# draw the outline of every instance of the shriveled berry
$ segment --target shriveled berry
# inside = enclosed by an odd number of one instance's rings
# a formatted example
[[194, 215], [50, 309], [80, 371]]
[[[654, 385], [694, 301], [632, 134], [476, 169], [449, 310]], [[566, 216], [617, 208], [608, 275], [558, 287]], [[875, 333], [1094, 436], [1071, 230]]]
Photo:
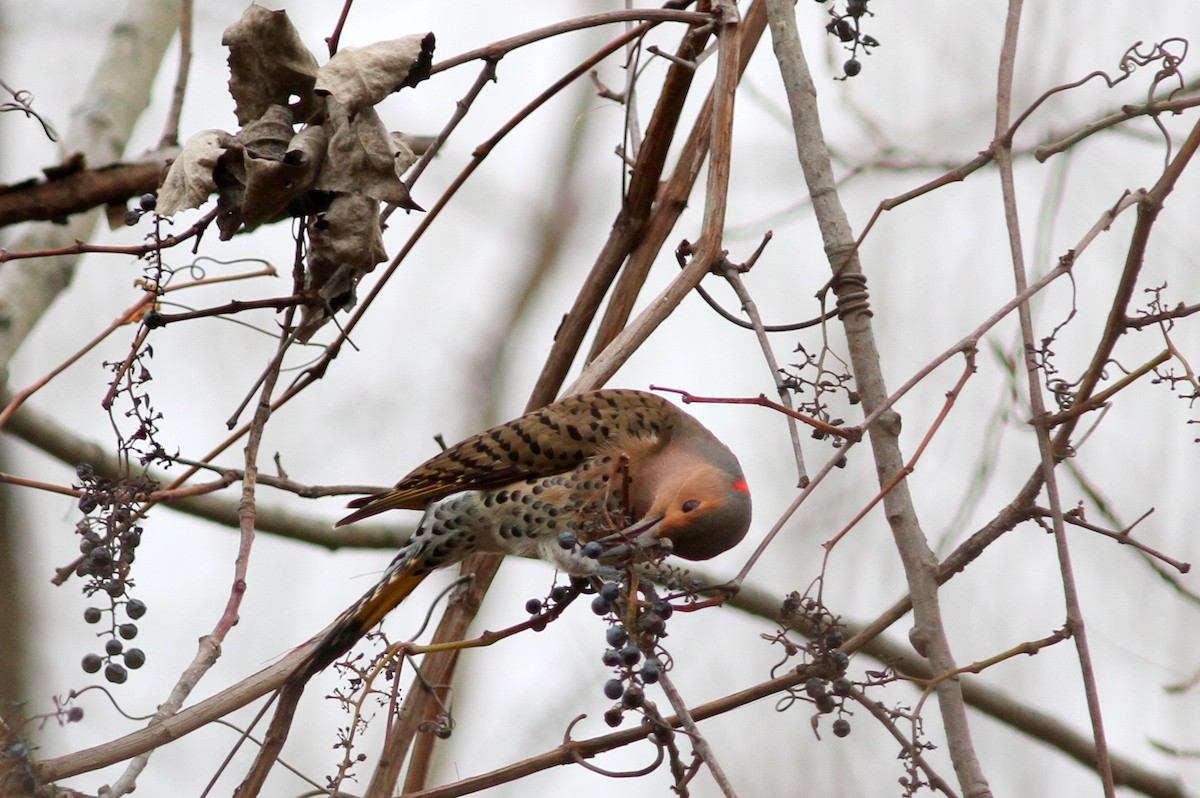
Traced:
[[831, 691], [834, 695], [841, 696], [848, 696], [852, 691], [852, 684], [850, 680], [844, 677], [840, 677], [831, 682]]
[[614, 700], [621, 697], [625, 691], [622, 680], [614, 678], [605, 682], [604, 687], [604, 693], [607, 698]]
[[665, 620], [670, 618], [673, 614], [674, 608], [668, 601], [662, 600], [654, 602], [651, 606], [651, 611], [653, 612]]
[[88, 653], [82, 660], [81, 664], [84, 671], [88, 673], [95, 673], [100, 670], [102, 663], [102, 659], [99, 655], [92, 653]]
[[584, 545], [581, 552], [584, 557], [591, 559], [597, 559], [603, 554], [603, 547], [598, 541], [591, 541]]
[[560, 547], [567, 550], [575, 548], [578, 542], [577, 537], [573, 532], [566, 531], [560, 533], [557, 538], [557, 542]]
[[808, 696], [814, 698], [825, 693], [825, 684], [823, 680], [818, 677], [810, 677], [805, 684], [805, 691]]
[[88, 494], [83, 494], [78, 501], [78, 509], [86, 515], [96, 509], [97, 505], [95, 498]]
[[84, 712], [83, 708], [77, 706], [68, 708], [66, 715], [67, 722], [78, 722], [82, 720], [84, 716]]
[[661, 634], [665, 629], [665, 620], [655, 613], [651, 612], [642, 616], [639, 620], [639, 626], [645, 631], [655, 635]]
[[97, 569], [102, 569], [112, 564], [112, 554], [107, 548], [103, 547], [92, 548], [88, 556], [89, 565]]
[[615, 625], [609, 627], [606, 632], [606, 640], [610, 646], [616, 648], [624, 645], [628, 638], [628, 634], [623, 626]]
[[86, 623], [93, 624], [98, 623], [102, 617], [102, 610], [95, 607], [89, 607], [84, 610], [83, 616]]
[[111, 656], [119, 655], [123, 651], [124, 645], [118, 638], [109, 638], [105, 643], [105, 652]]
[[76, 470], [77, 477], [82, 481], [90, 481], [95, 476], [93, 467], [87, 463], [81, 463], [77, 465]]
[[132, 669], [139, 669], [145, 662], [145, 654], [141, 649], [135, 648], [131, 648], [124, 651], [123, 658], [126, 666]]
[[609, 709], [605, 712], [603, 717], [606, 724], [614, 728], [620, 725], [623, 715], [621, 708], [615, 707]]
[[124, 666], [114, 662], [110, 662], [106, 667], [104, 673], [106, 679], [110, 682], [116, 684], [122, 684], [128, 679], [128, 672]]
[[838, 737], [841, 738], [848, 736], [851, 730], [850, 723], [844, 718], [839, 718], [833, 722], [832, 727], [833, 734]]
[[126, 640], [130, 640], [136, 637], [138, 633], [138, 628], [136, 624], [130, 623], [119, 624], [117, 628], [118, 633], [120, 637]]
[[635, 685], [631, 685], [626, 689], [621, 697], [623, 704], [630, 708], [637, 708], [642, 706], [645, 701], [645, 696], [643, 691]]
[[825, 646], [830, 649], [836, 649], [842, 645], [844, 641], [844, 637], [841, 631], [836, 629], [830, 631], [825, 635], [824, 640]]
[[598, 590], [598, 594], [602, 597], [610, 601], [616, 601], [620, 596], [620, 586], [618, 583], [609, 581], [602, 584]]
[[591, 603], [591, 608], [594, 613], [598, 615], [604, 615], [609, 613], [612, 609], [612, 604], [606, 599], [601, 596], [596, 596]]
[[147, 610], [146, 604], [142, 601], [138, 599], [130, 599], [125, 606], [125, 612], [131, 619], [136, 620], [144, 616]]
[[540, 613], [542, 607], [542, 603], [539, 599], [531, 598], [525, 603], [525, 610], [528, 614], [533, 615]]

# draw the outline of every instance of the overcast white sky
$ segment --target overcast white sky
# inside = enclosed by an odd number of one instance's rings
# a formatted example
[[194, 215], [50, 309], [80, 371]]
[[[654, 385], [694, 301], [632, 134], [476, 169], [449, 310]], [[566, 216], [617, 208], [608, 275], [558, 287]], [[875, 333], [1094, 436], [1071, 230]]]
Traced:
[[[435, 432], [452, 441], [520, 411], [561, 318], [613, 219], [619, 197], [621, 111], [608, 101], [568, 91], [504, 142], [412, 254], [325, 380], [273, 419], [262, 449], [306, 483], [391, 483], [434, 452]], [[844, 56], [824, 34], [824, 6], [798, 4], [802, 37], [815, 74], [825, 129], [842, 170], [886, 153], [905, 161], [965, 162], [990, 143], [1004, 4], [875, 0], [866, 30], [882, 42], [853, 82], [831, 80]], [[995, 171], [988, 170], [884, 216], [863, 249], [887, 381], [896, 388], [1010, 297], [1012, 279]], [[1156, 752], [1150, 740], [1196, 749], [1200, 698], [1162, 692], [1200, 667], [1200, 620], [1127, 550], [1080, 534], [1073, 550], [1113, 750], [1200, 789], [1200, 766]], [[466, 657], [456, 702], [460, 725], [440, 760], [439, 782], [494, 768], [555, 746], [572, 716], [589, 713], [576, 736], [602, 733], [603, 625], [582, 607], [541, 636], [526, 636]], [[744, 260], [767, 228], [776, 236], [747, 283], [769, 324], [809, 317], [828, 273], [812, 214], [797, 208], [804, 191], [770, 46], [763, 40], [739, 95], [728, 238], [732, 259]], [[1003, 324], [980, 346], [980, 371], [910, 482], [926, 532], [945, 551], [1003, 507], [1036, 462], [1033, 437], [1010, 400], [995, 350], [1015, 351], [1015, 319]], [[1194, 409], [1147, 385], [1114, 408], [1075, 462], [1127, 523], [1155, 506], [1142, 535], [1175, 558], [1195, 561], [1200, 463]], [[136, 593], [150, 605], [139, 640], [150, 662], [115, 694], [130, 714], [151, 713], [221, 612], [238, 540], [233, 533], [159, 508], [140, 553]], [[777, 714], [769, 700], [703, 726], [741, 795], [897, 795], [894, 743], [860, 711], [851, 738], [814, 740], [805, 708]], [[329, 553], [264, 536], [257, 542], [241, 623], [198, 692], [207, 696], [257, 669], [316, 630], [367, 587], [388, 560], [387, 553]], [[1030, 270], [1044, 273], [1126, 190], [1151, 185], [1161, 169], [1164, 148], [1145, 122], [1040, 165], [1027, 158], [1017, 176]], [[152, 390], [166, 447], [196, 457], [224, 437], [226, 420], [275, 348], [271, 337], [212, 320], [156, 333]], [[1027, 2], [1017, 70], [1017, 110], [1051, 87], [1115, 65], [1132, 43], [1200, 35], [1200, 5], [1174, 0], [1135, 3]], [[955, 655], [966, 664], [1062, 626], [1062, 600], [1051, 538], [1029, 527], [1012, 532], [942, 594]], [[36, 94], [36, 108], [64, 131], [118, 4], [11, 0], [0, 11], [0, 78]], [[611, 382], [626, 387], [677, 386], [702, 394], [755, 395], [772, 387], [751, 334], [735, 334], [693, 296]], [[29, 602], [39, 615], [36, 706], [87, 682], [77, 663], [91, 645], [76, 584], [53, 589], [47, 577], [77, 551], [69, 500], [22, 494], [29, 532]], [[432, 29], [438, 36], [436, 61], [547, 22], [618, 5], [595, 2], [396, 2], [358, 0], [341, 41], [350, 46]], [[480, 418], [488, 389], [477, 377], [518, 273], [537, 247], [529, 237], [552, 194], [566, 136], [579, 125], [589, 152], [577, 183], [583, 222], [571, 235], [561, 270], [540, 290], [536, 308], [505, 344], [495, 416]], [[592, 30], [514, 52], [413, 195], [426, 208], [498, 125], [609, 36]], [[725, 608], [673, 620], [667, 645], [679, 660], [675, 678], [688, 701], [699, 703], [763, 680], [779, 654], [758, 637], [770, 626]], [[132, 301], [139, 266], [125, 258], [90, 257], [10, 369], [10, 386], [23, 387], [74, 351]], [[731, 576], [794, 495], [794, 466], [781, 422], [759, 409], [706, 406], [693, 410], [741, 456], [757, 500], [752, 541], [711, 563], [712, 572]], [[805, 588], [819, 571], [821, 547], [876, 491], [865, 446], [788, 527], [752, 581], [780, 595]], [[867, 621], [904, 592], [904, 577], [878, 510], [836, 550], [825, 597], [836, 613]], [[1100, 794], [1094, 775], [1050, 750], [982, 717], [973, 729], [996, 794]], [[239, 1], [198, 2], [193, 69], [180, 132], [235, 127], [220, 34], [245, 8]], [[1197, 302], [1200, 185], [1193, 165], [1164, 210], [1143, 284], [1170, 283], [1170, 302]], [[1086, 717], [1073, 650], [1066, 645], [989, 670], [984, 680], [1085, 730]], [[1055, 349], [1072, 379], [1090, 351], [1132, 230], [1129, 214], [1078, 265], [1078, 318]], [[124, 331], [37, 396], [33, 404], [91, 440], [112, 442], [99, 404], [107, 374], [100, 362], [125, 356], [132, 332]], [[139, 783], [146, 794], [198, 794], [235, 733], [212, 727], [157, 753]], [[1150, 68], [1113, 91], [1096, 82], [1047, 104], [1016, 139], [1025, 148], [1145, 97]], [[417, 134], [436, 133], [478, 72], [469, 64], [394, 96], [379, 107], [388, 126]], [[560, 768], [488, 794], [664, 795], [667, 773], [617, 785], [577, 768]], [[338, 709], [318, 699], [329, 682], [311, 690], [286, 755], [317, 776], [330, 770]], [[24, 180], [60, 157], [30, 120], [0, 115], [0, 182]], [[544, 595], [551, 577], [544, 564], [507, 563], [478, 623], [490, 629], [521, 620], [524, 598]], [[844, 185], [843, 203], [859, 231], [878, 202], [932, 178], [936, 169], [859, 176]], [[50, 756], [106, 740], [130, 728], [93, 692], [85, 723], [47, 732], [43, 753]], [[960, 371], [956, 360], [901, 403], [907, 453], [916, 448]], [[223, 260], [264, 257], [288, 272], [293, 244], [286, 224], [225, 243], [207, 239], [200, 253]], [[340, 3], [281, 2], [320, 61]], [[129, 151], [137, 153], [157, 141], [175, 69], [174, 44]], [[290, 282], [221, 287], [185, 298], [196, 306], [288, 292]], [[14, 471], [67, 484], [72, 469], [14, 445]], [[387, 627], [395, 640], [414, 629], [441, 580], [397, 612]], [[1064, 282], [1034, 307], [1041, 336], [1062, 318], [1071, 292]], [[260, 499], [335, 519], [340, 499], [304, 502], [266, 491]], [[384, 240], [394, 254], [419, 219], [397, 214]], [[1122, 351], [1135, 366], [1162, 346], [1147, 332]], [[699, 190], [669, 243], [698, 235]], [[601, 761], [615, 770], [641, 766], [651, 755], [642, 747]], [[648, 119], [662, 66], [645, 71], [641, 118]], [[652, 275], [643, 301], [668, 282], [676, 269], [666, 256]], [[916, 702], [917, 692], [897, 684], [875, 695], [888, 704]], [[1185, 322], [1176, 344], [1200, 359], [1200, 334]], [[97, 241], [134, 243], [148, 228], [97, 233]], [[815, 352], [818, 336], [775, 338], [784, 362], [798, 339]], [[303, 788], [278, 774], [267, 795], [295, 795]], [[600, 74], [614, 88], [624, 80], [616, 60]], [[719, 794], [702, 774], [693, 795]], [[1183, 136], [1194, 114], [1167, 123]], [[100, 782], [93, 773], [74, 783], [92, 792]], [[1063, 497], [1069, 507], [1083, 495], [1073, 483]], [[979, 477], [980, 451], [998, 450]], [[930, 735], [940, 740], [936, 713], [928, 709]], [[811, 442], [810, 466], [829, 455]], [[940, 749], [932, 756], [946, 777], [951, 771]], [[241, 466], [237, 446], [219, 462]], [[983, 493], [959, 518], [974, 485]], [[654, 40], [671, 49], [673, 31]]]

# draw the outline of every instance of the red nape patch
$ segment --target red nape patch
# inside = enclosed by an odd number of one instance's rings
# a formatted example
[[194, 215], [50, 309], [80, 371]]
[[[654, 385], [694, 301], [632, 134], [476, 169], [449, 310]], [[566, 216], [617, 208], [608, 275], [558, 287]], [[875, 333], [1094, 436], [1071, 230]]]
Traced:
[[744, 492], [742, 493], [750, 494], [750, 490], [748, 485], [745, 480], [738, 480], [733, 483], [732, 488], [737, 491]]

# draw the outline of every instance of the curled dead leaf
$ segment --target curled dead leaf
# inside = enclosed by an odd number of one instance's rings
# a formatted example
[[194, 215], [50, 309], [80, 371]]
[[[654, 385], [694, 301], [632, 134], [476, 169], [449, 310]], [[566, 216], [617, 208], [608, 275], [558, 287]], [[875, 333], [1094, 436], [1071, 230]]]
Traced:
[[199, 132], [189, 138], [168, 170], [158, 194], [156, 210], [163, 216], [171, 216], [180, 211], [198, 207], [205, 202], [210, 194], [218, 189], [214, 174], [219, 159], [233, 142], [235, 138], [223, 130], [212, 129]]
[[313, 89], [317, 95], [330, 95], [345, 107], [352, 119], [364, 108], [376, 105], [388, 95], [402, 88], [414, 86], [428, 77], [436, 38], [431, 32], [378, 42], [361, 48], [345, 48], [336, 53], [319, 71]]

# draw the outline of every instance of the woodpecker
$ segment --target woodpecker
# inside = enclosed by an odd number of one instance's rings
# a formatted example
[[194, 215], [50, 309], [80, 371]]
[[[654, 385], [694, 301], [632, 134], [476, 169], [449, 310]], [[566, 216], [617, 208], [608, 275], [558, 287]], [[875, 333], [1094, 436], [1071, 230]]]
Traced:
[[711, 559], [744, 539], [751, 520], [751, 496], [737, 457], [697, 420], [660, 396], [636, 390], [606, 389], [574, 395], [466, 439], [420, 465], [389, 490], [352, 500], [349, 506], [356, 509], [336, 524], [340, 527], [392, 509], [424, 510], [424, 515], [411, 539], [403, 546], [379, 582], [337, 620], [309, 656], [306, 673], [316, 673], [338, 658], [407, 596], [433, 570], [457, 563], [475, 553], [490, 552], [545, 559], [571, 575], [589, 576], [599, 564], [572, 544], [617, 537], [639, 547], [670, 542], [670, 552], [689, 560]]

